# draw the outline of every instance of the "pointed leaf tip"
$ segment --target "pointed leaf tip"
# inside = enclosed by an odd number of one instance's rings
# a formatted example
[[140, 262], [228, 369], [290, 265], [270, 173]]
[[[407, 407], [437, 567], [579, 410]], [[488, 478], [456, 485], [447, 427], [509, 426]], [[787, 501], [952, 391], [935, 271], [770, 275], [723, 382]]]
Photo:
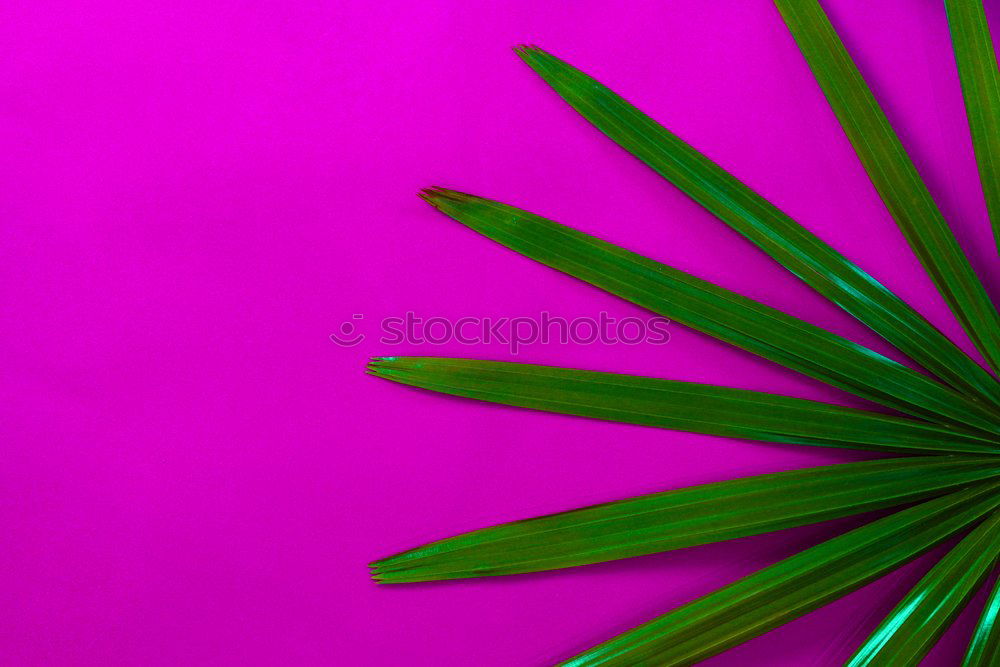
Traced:
[[440, 200], [447, 200], [461, 202], [471, 200], [472, 196], [466, 193], [450, 189], [437, 186], [432, 186], [422, 189], [417, 195], [432, 205], [436, 205]]
[[550, 54], [543, 49], [533, 44], [521, 44], [514, 48], [515, 53], [524, 61], [531, 65], [532, 61], [536, 61], [540, 58], [544, 57], [553, 58]]

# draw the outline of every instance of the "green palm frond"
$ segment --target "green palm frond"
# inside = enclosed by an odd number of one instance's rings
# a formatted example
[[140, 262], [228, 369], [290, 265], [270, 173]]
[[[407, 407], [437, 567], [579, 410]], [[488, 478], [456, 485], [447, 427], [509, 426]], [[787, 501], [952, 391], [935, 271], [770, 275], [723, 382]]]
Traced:
[[505, 362], [493, 362], [454, 358], [392, 357], [374, 359], [369, 366], [370, 374], [404, 384], [475, 399], [547, 411], [670, 429], [763, 441], [914, 453], [951, 453], [1000, 454], [995, 439], [977, 433], [889, 415], [779, 395], [670, 380]]
[[918, 556], [998, 507], [1000, 484], [994, 481], [909, 508], [829, 540], [761, 570], [597, 646], [563, 663], [568, 667], [615, 667], [642, 664], [671, 665], [689, 665], [763, 633], [857, 589]]
[[1000, 385], [924, 318], [875, 279], [716, 164], [596, 80], [538, 47], [519, 47], [516, 53], [585, 119], [767, 253], [810, 286], [872, 329], [903, 353], [951, 385], [990, 402], [1000, 405]]
[[987, 207], [993, 226], [994, 237], [1000, 253], [1000, 72], [982, 0], [945, 0], [947, 14], [978, 167]]
[[893, 129], [819, 4], [814, 0], [774, 0], [778, 8], [879, 194], [927, 272], [969, 336], [994, 370], [1000, 372], [1000, 317]]
[[[849, 665], [918, 664], [978, 588], [1000, 556], [1000, 383], [925, 319], [859, 267], [675, 135], [588, 75], [537, 47], [520, 47], [517, 54], [583, 117], [820, 293], [848, 312], [934, 376], [929, 377], [847, 339], [701, 279], [547, 219], [495, 201], [436, 187], [420, 195], [441, 212], [512, 250], [650, 310], [818, 380], [907, 415], [896, 416], [772, 394], [672, 380], [514, 363], [427, 357], [373, 358], [367, 372], [380, 378], [441, 393], [555, 413], [758, 441], [877, 450], [920, 455], [776, 473], [662, 492], [486, 528], [440, 540], [372, 563], [373, 579], [392, 584], [542, 571], [633, 557], [784, 529], [906, 504], [911, 505], [763, 569], [607, 641], [562, 664], [575, 666], [688, 665], [723, 651], [861, 587], [960, 533], [966, 534], [925, 575], [856, 651]], [[993, 370], [1000, 366], [1000, 317], [906, 152], [820, 6], [813, 0], [774, 1], [883, 201], [957, 319]], [[973, 0], [945, 0], [983, 190], [995, 228], [1000, 226], [1000, 75], [981, 4]], [[965, 666], [1000, 665], [1000, 583], [988, 600], [969, 643]]]
[[533, 572], [620, 559], [743, 537], [899, 505], [1000, 475], [1000, 457], [931, 456], [842, 464], [750, 477], [643, 496], [528, 520], [499, 525], [425, 545], [373, 564], [374, 577], [385, 584]]
[[998, 580], [989, 598], [986, 603], [971, 640], [964, 662], [962, 667], [989, 667], [1000, 664], [1000, 625], [997, 621], [1000, 614], [1000, 580]]
[[988, 574], [1000, 553], [1000, 513], [994, 512], [990, 517], [968, 535], [931, 569], [890, 613], [848, 662], [849, 667], [860, 667], [873, 664], [917, 664], [933, 646]]
[[681, 271], [534, 214], [497, 202], [443, 188], [426, 189], [421, 195], [436, 208], [474, 230], [522, 254], [592, 284], [633, 303], [827, 383], [873, 401], [922, 418], [948, 424], [964, 425], [997, 435], [1000, 429], [996, 410], [862, 346], [799, 319]]

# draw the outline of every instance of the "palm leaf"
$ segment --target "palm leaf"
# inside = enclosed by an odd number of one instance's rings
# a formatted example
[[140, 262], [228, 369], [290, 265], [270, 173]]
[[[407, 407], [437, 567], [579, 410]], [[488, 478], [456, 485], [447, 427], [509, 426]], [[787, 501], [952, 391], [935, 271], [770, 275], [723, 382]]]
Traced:
[[963, 667], [994, 667], [1000, 663], [1000, 626], [997, 622], [1000, 611], [1000, 579], [998, 579], [986, 604], [975, 629], [963, 663]]
[[518, 47], [517, 54], [585, 119], [740, 233], [760, 247], [814, 289], [871, 328], [899, 350], [953, 386], [1000, 405], [1000, 385], [930, 323], [871, 276], [698, 151], [593, 78], [537, 47]]
[[885, 460], [827, 466], [763, 475], [651, 494], [562, 513], [490, 527], [431, 543], [372, 564], [374, 578], [384, 584], [501, 575], [555, 569], [637, 556], [748, 536], [847, 516], [917, 500], [1000, 474], [1000, 457], [931, 456]]
[[[809, 284], [943, 381], [944, 385], [864, 347], [767, 306], [588, 235], [504, 204], [444, 189], [428, 189], [421, 196], [450, 217], [516, 251], [634, 303], [826, 383], [918, 418], [909, 419], [776, 395], [651, 378], [519, 364], [419, 357], [375, 358], [368, 368], [372, 375], [443, 393], [584, 417], [767, 441], [947, 454], [821, 467], [679, 489], [487, 528], [431, 543], [373, 563], [373, 578], [387, 584], [540, 571], [630, 557], [757, 534], [920, 500], [925, 501], [797, 554], [612, 639], [568, 661], [565, 665], [689, 665], [752, 638], [860, 587], [987, 517], [922, 579], [859, 650], [851, 664], [916, 663], [946, 628], [1000, 553], [1000, 384], [921, 316], [866, 273], [701, 154], [590, 77], [535, 47], [522, 47], [519, 55], [588, 120]], [[879, 107], [816, 0], [775, 0], [778, 7], [885, 204], [964, 329], [994, 370], [1000, 361], [1000, 317]], [[996, 225], [1000, 182], [993, 160], [1000, 145], [1000, 78], [981, 6], [962, 0], [946, 0], [983, 187]], [[978, 624], [964, 663], [975, 667], [1000, 663], [1000, 635], [995, 626], [1000, 604], [999, 583]]]
[[955, 56], [981, 181], [988, 210], [992, 221], [995, 240], [1000, 252], [1000, 141], [1000, 72], [982, 0], [945, 0]]
[[661, 379], [525, 364], [431, 357], [374, 358], [368, 367], [371, 374], [400, 383], [464, 397], [553, 412], [663, 428], [764, 441], [892, 451], [997, 454], [1000, 450], [993, 439], [920, 421], [773, 394]]
[[422, 196], [435, 207], [465, 225], [522, 254], [581, 279], [629, 301], [793, 369], [863, 397], [919, 417], [950, 424], [966, 424], [994, 434], [1000, 432], [995, 413], [940, 384], [869, 349], [752, 300], [655, 261], [519, 209], [466, 194], [438, 188], [424, 191]]
[[1000, 552], [1000, 514], [995, 513], [967, 536], [931, 569], [889, 614], [846, 664], [850, 667], [860, 667], [870, 665], [917, 665], [938, 640], [985, 578]]
[[1000, 317], [891, 126], [820, 6], [815, 0], [774, 0], [785, 21], [878, 192], [927, 272], [969, 336], [994, 370], [1000, 369]]
[[794, 555], [605, 642], [563, 663], [565, 667], [612, 667], [642, 664], [669, 665], [688, 665], [707, 658], [813, 610], [866, 584], [920, 555], [996, 508], [1000, 501], [997, 482], [991, 482], [923, 503], [868, 524]]

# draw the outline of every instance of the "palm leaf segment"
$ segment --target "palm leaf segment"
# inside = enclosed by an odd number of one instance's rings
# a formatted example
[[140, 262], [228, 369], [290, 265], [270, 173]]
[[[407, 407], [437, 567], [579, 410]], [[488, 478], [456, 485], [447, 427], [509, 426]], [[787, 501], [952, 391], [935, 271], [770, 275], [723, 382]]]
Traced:
[[[487, 528], [442, 540], [372, 563], [373, 578], [387, 584], [533, 572], [619, 559], [752, 535], [902, 505], [907, 507], [792, 556], [607, 641], [563, 663], [569, 665], [687, 665], [730, 648], [854, 590], [956, 535], [964, 535], [899, 603], [851, 658], [849, 665], [918, 664], [986, 577], [1000, 552], [1000, 383], [915, 311], [853, 263], [676, 136], [589, 76], [536, 47], [520, 47], [517, 54], [584, 118], [775, 259], [811, 287], [859, 320], [931, 374], [923, 375], [844, 338], [685, 273], [544, 218], [495, 201], [436, 187], [421, 194], [433, 206], [466, 226], [526, 256], [755, 354], [902, 413], [895, 416], [770, 394], [668, 380], [521, 364], [421, 357], [373, 358], [367, 372], [388, 380], [448, 394], [557, 413], [754, 440], [899, 452], [910, 456], [759, 476], [665, 492]], [[816, 0], [774, 0], [882, 199], [954, 314], [993, 370], [1000, 366], [1000, 318], [886, 118]], [[945, 1], [984, 192], [996, 227], [1000, 192], [1000, 77], [981, 4], [975, 0]], [[988, 600], [969, 645], [964, 665], [1000, 665], [1000, 586]]]

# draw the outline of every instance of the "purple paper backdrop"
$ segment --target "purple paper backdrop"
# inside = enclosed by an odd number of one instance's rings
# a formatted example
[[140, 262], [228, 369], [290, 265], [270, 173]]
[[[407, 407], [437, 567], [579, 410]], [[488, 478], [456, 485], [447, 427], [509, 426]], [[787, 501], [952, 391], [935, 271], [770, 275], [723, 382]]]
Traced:
[[[434, 183], [504, 200], [602, 236], [885, 351], [880, 342], [597, 132], [558, 99], [509, 49], [520, 41], [540, 44], [601, 79], [726, 167], [898, 292], [967, 349], [968, 345], [879, 202], [776, 11], [767, 0], [640, 2], [139, 2], [14, 0], [0, 7], [0, 60], [3, 353], [0, 590], [0, 655], [18, 665], [542, 665], [571, 654], [853, 524], [854, 520], [564, 572], [441, 584], [379, 588], [367, 580], [367, 561], [458, 531], [631, 495], [740, 476], [865, 458], [859, 453], [743, 442], [528, 412], [431, 395], [366, 377], [362, 365], [369, 354], [449, 354], [506, 360], [505, 345], [380, 346], [376, 323], [411, 310], [421, 316], [639, 315], [642, 311], [494, 245], [430, 210], [413, 193]], [[931, 0], [827, 0], [828, 9], [994, 295], [1000, 286], [941, 4]], [[863, 402], [674, 324], [668, 345], [528, 345], [520, 360], [709, 382], [858, 405]], [[926, 557], [861, 591], [707, 662], [714, 666], [839, 664], [931, 563]], [[926, 663], [955, 665], [983, 603], [978, 596]], [[339, 348], [327, 337], [355, 315], [365, 342]]]

